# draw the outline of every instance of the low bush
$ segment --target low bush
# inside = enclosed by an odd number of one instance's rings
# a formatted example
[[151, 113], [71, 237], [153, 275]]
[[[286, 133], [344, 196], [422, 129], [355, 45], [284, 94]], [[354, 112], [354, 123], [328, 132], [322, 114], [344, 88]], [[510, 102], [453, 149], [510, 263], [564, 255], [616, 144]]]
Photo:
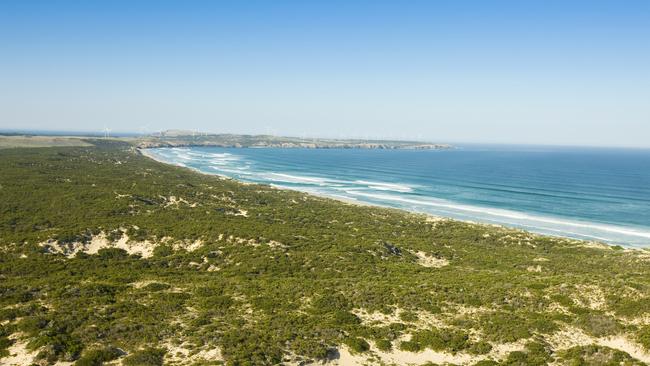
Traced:
[[123, 360], [122, 365], [127, 366], [162, 366], [163, 364], [164, 358], [166, 351], [160, 348], [148, 348], [142, 350], [136, 351], [128, 356]]

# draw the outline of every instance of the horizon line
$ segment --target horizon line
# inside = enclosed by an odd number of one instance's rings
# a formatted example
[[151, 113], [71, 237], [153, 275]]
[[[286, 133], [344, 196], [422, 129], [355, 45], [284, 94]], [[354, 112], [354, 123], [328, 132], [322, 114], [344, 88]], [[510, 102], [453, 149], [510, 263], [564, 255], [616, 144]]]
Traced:
[[[509, 142], [498, 142], [446, 140], [428, 140], [420, 138], [378, 137], [365, 138], [360, 136], [338, 137], [310, 136], [298, 136], [287, 134], [251, 133], [219, 132], [203, 131], [195, 130], [196, 133], [212, 135], [264, 136], [277, 137], [307, 139], [323, 139], [346, 140], [380, 141], [418, 142], [431, 144], [468, 145], [508, 146], [559, 148], [584, 148], [609, 149], [650, 150], [650, 146], [639, 146], [631, 145], [627, 146], [615, 145], [571, 144], [543, 143], [519, 142], [521, 143]], [[64, 129], [31, 129], [9, 128], [0, 128], [0, 135], [50, 136], [91, 137], [103, 137], [104, 131]], [[140, 137], [153, 136], [157, 133], [171, 131], [183, 131], [192, 132], [192, 130], [176, 128], [167, 129], [147, 132], [146, 133], [131, 131], [111, 131], [115, 138], [126, 137]]]

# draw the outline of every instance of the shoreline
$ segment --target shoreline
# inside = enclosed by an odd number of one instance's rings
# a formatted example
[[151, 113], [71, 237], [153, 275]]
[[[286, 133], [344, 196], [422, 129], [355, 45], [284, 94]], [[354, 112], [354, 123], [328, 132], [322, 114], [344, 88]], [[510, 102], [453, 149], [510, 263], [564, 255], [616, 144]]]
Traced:
[[264, 184], [278, 190], [287, 190], [301, 193], [320, 198], [333, 200], [341, 203], [363, 207], [373, 207], [385, 209], [395, 210], [412, 215], [421, 215], [432, 220], [448, 220], [468, 224], [519, 231], [534, 236], [568, 240], [577, 244], [605, 249], [612, 249], [617, 247], [621, 247], [625, 250], [632, 250], [646, 252], [650, 250], [650, 247], [639, 247], [621, 243], [609, 243], [602, 241], [595, 240], [581, 239], [559, 234], [538, 233], [515, 226], [510, 226], [503, 224], [459, 219], [451, 217], [436, 215], [431, 213], [419, 211], [412, 211], [407, 209], [388, 206], [375, 203], [361, 201], [350, 198], [296, 189], [281, 187], [271, 183], [259, 183], [247, 182], [225, 175], [217, 173], [208, 173], [197, 168], [189, 167], [183, 164], [175, 164], [171, 162], [163, 160], [146, 151], [151, 148], [146, 148], [136, 147], [136, 150], [144, 156], [162, 164], [188, 169], [203, 175], [214, 176], [224, 179], [228, 179], [244, 185], [257, 184]]
[[[274, 189], [281, 190], [288, 190], [302, 193], [320, 198], [329, 199], [352, 205], [366, 207], [374, 207], [394, 209], [415, 214], [424, 214], [428, 216], [440, 219], [452, 219], [430, 214], [422, 213], [417, 213], [405, 210], [383, 206], [378, 204], [374, 204], [343, 197], [334, 197], [329, 195], [312, 192], [307, 192], [299, 190], [293, 190], [272, 184], [266, 184]], [[217, 173], [207, 173], [196, 168], [190, 167], [184, 165], [171, 163], [158, 158], [144, 151], [150, 148], [137, 148], [137, 150], [144, 156], [160, 163], [181, 168], [185, 168], [198, 173], [209, 176], [213, 176], [234, 181], [240, 184], [248, 185], [255, 184], [262, 184], [260, 183], [256, 183], [246, 182], [233, 178], [229, 176]]]

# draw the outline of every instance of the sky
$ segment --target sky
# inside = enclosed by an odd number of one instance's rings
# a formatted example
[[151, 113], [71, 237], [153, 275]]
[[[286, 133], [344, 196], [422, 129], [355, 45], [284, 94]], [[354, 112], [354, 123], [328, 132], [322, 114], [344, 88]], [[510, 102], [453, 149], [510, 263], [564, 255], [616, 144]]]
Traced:
[[650, 0], [417, 1], [308, 1], [143, 1], [57, 1], [4, 0], [0, 2], [0, 129], [63, 130], [98, 132], [106, 127], [116, 131], [143, 133], [169, 129], [194, 129], [207, 132], [260, 133], [296, 136], [416, 139], [438, 142], [462, 142], [650, 147]]

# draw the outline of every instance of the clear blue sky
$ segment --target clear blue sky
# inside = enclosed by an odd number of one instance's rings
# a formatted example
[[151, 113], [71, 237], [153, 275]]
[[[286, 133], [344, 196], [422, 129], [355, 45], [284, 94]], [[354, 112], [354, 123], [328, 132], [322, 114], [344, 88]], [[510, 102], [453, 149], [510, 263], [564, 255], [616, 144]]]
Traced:
[[216, 132], [271, 133], [287, 135], [410, 138], [455, 142], [487, 142], [635, 146], [650, 147], [650, 0], [531, 1], [162, 1], [55, 1], [4, 0], [0, 2], [0, 128], [55, 129], [98, 131], [107, 126], [117, 132], [179, 128]]

